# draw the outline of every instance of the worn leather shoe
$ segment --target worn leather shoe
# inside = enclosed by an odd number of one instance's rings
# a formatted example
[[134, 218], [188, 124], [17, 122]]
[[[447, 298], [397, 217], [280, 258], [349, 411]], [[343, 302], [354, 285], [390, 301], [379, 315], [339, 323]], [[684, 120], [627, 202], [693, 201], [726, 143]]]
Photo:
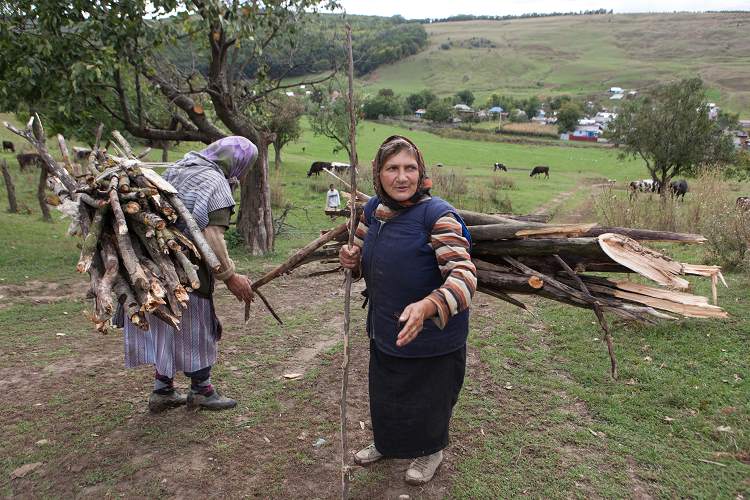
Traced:
[[415, 485], [423, 485], [430, 481], [434, 475], [443, 458], [442, 450], [435, 453], [415, 459], [406, 471], [405, 479], [408, 484]]
[[173, 408], [187, 404], [187, 396], [176, 391], [173, 391], [166, 394], [160, 394], [153, 391], [149, 397], [148, 406], [151, 413], [158, 413]]
[[377, 461], [384, 457], [379, 451], [378, 451], [373, 443], [354, 454], [354, 462], [359, 465], [363, 466], [368, 465]]
[[221, 395], [214, 389], [211, 394], [207, 396], [196, 392], [192, 390], [188, 393], [187, 400], [187, 410], [196, 410], [202, 408], [210, 410], [224, 410], [234, 408], [237, 403], [235, 400]]

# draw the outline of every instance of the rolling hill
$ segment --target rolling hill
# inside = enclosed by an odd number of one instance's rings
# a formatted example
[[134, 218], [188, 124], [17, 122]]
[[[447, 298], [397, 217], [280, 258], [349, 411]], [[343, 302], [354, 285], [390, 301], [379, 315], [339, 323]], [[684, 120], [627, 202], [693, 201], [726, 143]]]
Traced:
[[[701, 14], [627, 14], [554, 17], [500, 21], [473, 21], [436, 23], [425, 26], [429, 34], [428, 49], [393, 64], [380, 67], [362, 81], [366, 89], [391, 88], [398, 93], [408, 93], [428, 87], [443, 96], [468, 87], [481, 99], [493, 93], [543, 96], [563, 93], [581, 96], [603, 94], [613, 85], [629, 89], [642, 89], [671, 79], [699, 75], [710, 89], [710, 97], [729, 110], [750, 116], [750, 30], [750, 12]], [[471, 39], [481, 42], [479, 48], [471, 47]]]

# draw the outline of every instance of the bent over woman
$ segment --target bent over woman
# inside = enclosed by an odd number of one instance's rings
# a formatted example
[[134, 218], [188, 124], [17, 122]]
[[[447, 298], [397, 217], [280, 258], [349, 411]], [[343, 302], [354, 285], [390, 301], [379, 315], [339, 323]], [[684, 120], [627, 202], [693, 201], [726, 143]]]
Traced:
[[339, 255], [342, 266], [360, 272], [365, 278], [368, 300], [367, 331], [370, 339], [369, 394], [374, 443], [356, 453], [353, 460], [360, 465], [367, 465], [383, 458], [414, 458], [406, 472], [405, 479], [409, 484], [424, 484], [431, 480], [443, 457], [442, 451], [448, 444], [450, 418], [464, 380], [470, 303], [476, 288], [476, 270], [469, 256], [470, 236], [456, 210], [444, 200], [430, 195], [423, 157], [416, 145], [405, 137], [391, 136], [381, 145], [373, 162], [373, 179], [376, 195], [367, 204], [356, 228], [354, 245], [343, 247]]

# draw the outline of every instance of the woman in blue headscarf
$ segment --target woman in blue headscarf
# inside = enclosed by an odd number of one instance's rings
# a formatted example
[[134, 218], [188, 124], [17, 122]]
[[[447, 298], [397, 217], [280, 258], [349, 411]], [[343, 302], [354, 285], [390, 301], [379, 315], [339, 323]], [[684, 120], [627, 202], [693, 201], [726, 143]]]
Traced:
[[[257, 147], [245, 137], [233, 136], [218, 140], [199, 152], [191, 152], [165, 171], [164, 178], [178, 190], [178, 195], [192, 215], [221, 264], [219, 271], [213, 274], [202, 262], [197, 262], [201, 287], [189, 293], [188, 307], [183, 312], [179, 331], [152, 315], [147, 315], [149, 330], [145, 333], [127, 319], [123, 318], [125, 338], [125, 361], [128, 368], [150, 363], [155, 366], [155, 385], [149, 400], [149, 410], [156, 412], [187, 404], [189, 408], [203, 408], [217, 410], [232, 408], [237, 404], [234, 400], [221, 395], [212, 386], [210, 377], [211, 367], [216, 362], [217, 344], [223, 330], [215, 312], [212, 296], [216, 279], [222, 281], [238, 300], [248, 303], [254, 298], [250, 282], [246, 277], [236, 274], [234, 264], [229, 257], [224, 239], [235, 204], [231, 191], [251, 167], [257, 157]], [[183, 371], [191, 380], [191, 388], [186, 396], [175, 391], [173, 380], [177, 371]]]

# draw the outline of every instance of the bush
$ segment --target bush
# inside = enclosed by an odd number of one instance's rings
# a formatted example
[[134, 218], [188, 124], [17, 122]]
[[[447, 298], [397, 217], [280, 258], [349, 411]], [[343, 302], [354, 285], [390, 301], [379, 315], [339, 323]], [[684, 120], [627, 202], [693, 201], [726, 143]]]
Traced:
[[503, 176], [493, 177], [493, 187], [497, 190], [512, 190], [516, 188], [514, 180], [508, 177]]
[[280, 176], [276, 175], [271, 181], [270, 185], [271, 205], [272, 209], [276, 209], [281, 208], [285, 206], [285, 200], [284, 185], [281, 181]]
[[244, 247], [244, 242], [240, 234], [237, 232], [236, 227], [232, 226], [224, 233], [224, 238], [229, 249], [236, 249]]
[[309, 182], [308, 186], [311, 191], [315, 193], [326, 193], [328, 190], [331, 183], [332, 178], [327, 174], [323, 173], [318, 176], [313, 176], [309, 178]]
[[430, 177], [433, 183], [433, 190], [442, 197], [447, 198], [456, 198], [468, 193], [468, 180], [464, 175], [457, 173], [453, 170], [436, 170], [432, 170]]
[[617, 192], [610, 186], [594, 197], [594, 205], [600, 222], [605, 225], [671, 231], [699, 233], [706, 237], [705, 256], [706, 262], [720, 265], [727, 269], [743, 267], [748, 271], [748, 242], [750, 242], [750, 218], [747, 213], [738, 208], [730, 185], [722, 179], [722, 173], [717, 169], [706, 169], [701, 171], [696, 179], [690, 182], [690, 190], [683, 203], [670, 196], [663, 199], [656, 193], [640, 193], [631, 199], [623, 190]]
[[441, 100], [436, 100], [427, 105], [425, 118], [437, 122], [447, 122], [451, 119], [453, 110], [450, 104]]

